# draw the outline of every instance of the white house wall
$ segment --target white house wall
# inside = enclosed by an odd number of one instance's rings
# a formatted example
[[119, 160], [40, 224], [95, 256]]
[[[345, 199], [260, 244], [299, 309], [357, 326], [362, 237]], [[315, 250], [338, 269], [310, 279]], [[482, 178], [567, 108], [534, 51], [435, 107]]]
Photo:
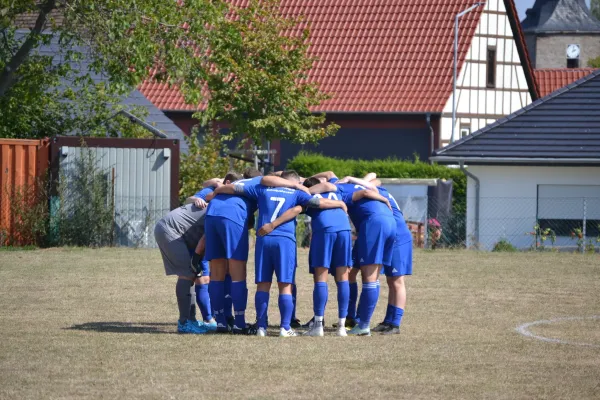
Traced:
[[[496, 242], [504, 238], [519, 248], [529, 248], [533, 242], [533, 238], [525, 233], [532, 231], [536, 223], [538, 185], [576, 185], [595, 186], [600, 185], [600, 167], [542, 167], [520, 166], [478, 166], [474, 165], [468, 167], [469, 172], [479, 178], [480, 186], [479, 245], [481, 249], [491, 250]], [[467, 188], [467, 244], [470, 248], [475, 246], [475, 205], [476, 201], [475, 192], [475, 182], [469, 178]], [[559, 245], [573, 245], [571, 238], [559, 238]], [[557, 198], [557, 207], [567, 207]]]
[[[469, 125], [471, 134], [504, 116], [512, 113], [531, 103], [531, 98], [525, 75], [518, 52], [503, 0], [489, 0], [486, 4], [471, 44], [457, 80], [457, 117], [455, 131], [455, 140], [459, 139], [461, 126]], [[450, 142], [452, 129], [452, 94], [443, 110], [441, 126], [441, 145], [444, 146]], [[496, 46], [496, 88], [486, 88], [486, 60], [488, 46]]]

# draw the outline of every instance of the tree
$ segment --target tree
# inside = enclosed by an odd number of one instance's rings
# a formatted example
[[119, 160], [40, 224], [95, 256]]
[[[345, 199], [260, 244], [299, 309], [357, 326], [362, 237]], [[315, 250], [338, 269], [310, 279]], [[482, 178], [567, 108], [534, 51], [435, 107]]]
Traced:
[[[313, 142], [336, 132], [338, 126], [326, 123], [324, 115], [311, 114], [311, 109], [327, 97], [306, 78], [314, 60], [308, 56], [308, 30], [300, 18], [288, 18], [279, 13], [279, 0], [250, 0], [243, 9], [223, 0], [18, 0], [0, 0], [0, 108], [2, 112], [0, 136], [32, 137], [71, 131], [85, 134], [95, 130], [113, 115], [120, 96], [129, 92], [147, 79], [179, 85], [188, 103], [199, 105], [199, 117], [204, 126], [210, 121], [228, 121], [231, 136], [247, 136], [256, 143], [277, 138], [284, 138], [299, 142]], [[17, 31], [19, 16], [25, 13], [35, 13], [36, 20], [29, 33], [20, 37]], [[60, 49], [60, 57], [37, 54], [36, 49], [43, 45], [52, 44]], [[95, 79], [100, 73], [108, 77], [102, 81]]]
[[591, 0], [590, 3], [590, 9], [592, 13], [594, 16], [595, 17], [600, 20], [600, 0]]

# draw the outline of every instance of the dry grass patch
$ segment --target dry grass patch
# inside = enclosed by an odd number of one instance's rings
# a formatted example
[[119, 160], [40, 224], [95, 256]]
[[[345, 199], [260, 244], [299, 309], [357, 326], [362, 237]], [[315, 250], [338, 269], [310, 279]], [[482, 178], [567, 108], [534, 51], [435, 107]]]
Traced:
[[[164, 278], [158, 250], [100, 249], [52, 249], [22, 252], [0, 252], [0, 399], [50, 398], [178, 398], [277, 398], [386, 397], [418, 399], [449, 398], [479, 399], [484, 398], [600, 398], [600, 349], [541, 342], [518, 334], [514, 328], [526, 322], [564, 317], [600, 315], [600, 257], [594, 256], [525, 253], [501, 254], [466, 252], [415, 252], [415, 275], [408, 280], [409, 303], [400, 335], [391, 337], [340, 338], [330, 335], [324, 338], [264, 338], [228, 336], [184, 336], [175, 334], [176, 308], [173, 279]], [[580, 342], [599, 343], [599, 321], [587, 320], [532, 327], [539, 335]], [[298, 316], [305, 322], [312, 314], [312, 282], [306, 271], [306, 252], [300, 251]], [[336, 289], [332, 282], [325, 319], [328, 325], [337, 320]], [[278, 324], [277, 297], [273, 291], [270, 306], [270, 323]], [[382, 320], [387, 292], [384, 284], [374, 323]], [[253, 284], [250, 288], [248, 319], [253, 320]]]

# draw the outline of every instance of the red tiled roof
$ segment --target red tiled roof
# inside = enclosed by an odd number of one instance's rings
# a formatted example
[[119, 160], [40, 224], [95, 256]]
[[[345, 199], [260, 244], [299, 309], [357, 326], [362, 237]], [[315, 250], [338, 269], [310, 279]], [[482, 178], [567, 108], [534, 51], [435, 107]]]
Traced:
[[[310, 23], [311, 53], [319, 58], [310, 73], [310, 79], [319, 83], [321, 89], [334, 97], [317, 107], [318, 111], [343, 112], [441, 112], [451, 94], [452, 86], [453, 42], [454, 15], [472, 5], [474, 0], [282, 0], [282, 13], [290, 15], [303, 14]], [[140, 89], [156, 106], [164, 110], [191, 110], [195, 108], [185, 104], [182, 97], [175, 88], [169, 89], [164, 85], [145, 83]], [[459, 42], [459, 66], [463, 62], [480, 18], [483, 7], [479, 7], [461, 18]], [[515, 38], [524, 46], [519, 24], [517, 19], [518, 33]], [[511, 8], [514, 12], [513, 0], [505, 0]], [[243, 4], [244, 0], [235, 0], [236, 5]]]
[[538, 83], [541, 97], [545, 96], [569, 84], [586, 76], [595, 71], [594, 68], [570, 69], [565, 68], [561, 69], [536, 69], [535, 72], [536, 79]]

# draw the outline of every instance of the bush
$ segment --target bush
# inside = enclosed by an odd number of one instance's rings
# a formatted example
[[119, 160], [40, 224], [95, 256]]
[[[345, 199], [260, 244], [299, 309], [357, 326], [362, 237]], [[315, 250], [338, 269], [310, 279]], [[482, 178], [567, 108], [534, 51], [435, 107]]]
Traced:
[[301, 152], [287, 164], [288, 168], [296, 170], [302, 176], [310, 176], [320, 172], [331, 170], [339, 177], [348, 176], [363, 176], [369, 172], [374, 172], [381, 178], [408, 178], [417, 179], [436, 178], [453, 180], [453, 207], [455, 212], [466, 212], [466, 177], [462, 171], [435, 164], [431, 164], [414, 159], [415, 161], [404, 161], [396, 159], [387, 159], [367, 161], [361, 160], [339, 159], [312, 153]]
[[114, 193], [110, 176], [108, 172], [98, 167], [98, 161], [93, 151], [82, 145], [80, 155], [74, 158], [70, 166], [61, 171], [60, 180], [58, 187], [58, 204], [53, 210], [52, 215], [51, 230], [53, 238], [53, 244], [64, 246], [82, 246], [91, 247], [110, 246], [114, 244], [114, 204], [113, 197]]
[[495, 244], [492, 251], [495, 252], [517, 252], [517, 248], [511, 244], [508, 240], [504, 239], [501, 240]]
[[47, 231], [47, 225], [48, 209], [46, 179], [37, 179], [34, 183], [17, 186], [6, 186], [2, 189], [3, 203], [8, 208], [10, 217], [12, 221], [12, 228], [11, 232], [4, 230], [0, 231], [0, 246], [26, 246], [35, 245], [40, 246], [44, 245]]

